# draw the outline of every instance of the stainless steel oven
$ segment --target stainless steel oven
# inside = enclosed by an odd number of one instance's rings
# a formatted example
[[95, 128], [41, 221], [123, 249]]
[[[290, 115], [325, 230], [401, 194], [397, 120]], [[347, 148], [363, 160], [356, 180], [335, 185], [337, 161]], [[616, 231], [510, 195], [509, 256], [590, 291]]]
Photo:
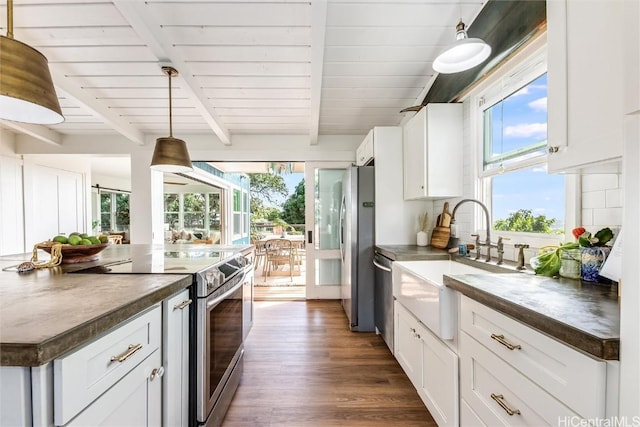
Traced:
[[252, 265], [246, 257], [237, 257], [211, 270], [198, 274], [196, 281], [198, 291], [196, 309], [196, 353], [197, 357], [195, 373], [196, 379], [196, 414], [197, 424], [208, 426], [220, 426], [239, 383], [243, 367], [243, 288]]

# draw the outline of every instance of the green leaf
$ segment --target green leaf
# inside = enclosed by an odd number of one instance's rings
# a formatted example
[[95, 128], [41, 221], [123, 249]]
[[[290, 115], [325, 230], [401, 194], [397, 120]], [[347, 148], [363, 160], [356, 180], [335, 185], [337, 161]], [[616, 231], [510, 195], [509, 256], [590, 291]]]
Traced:
[[613, 233], [611, 229], [607, 227], [600, 230], [595, 234], [595, 236], [598, 240], [597, 245], [599, 246], [603, 246], [613, 238]]

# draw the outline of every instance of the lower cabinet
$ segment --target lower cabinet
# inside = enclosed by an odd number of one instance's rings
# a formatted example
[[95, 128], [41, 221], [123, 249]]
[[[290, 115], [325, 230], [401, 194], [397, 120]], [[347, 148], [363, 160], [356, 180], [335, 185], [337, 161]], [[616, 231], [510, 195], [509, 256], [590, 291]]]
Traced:
[[396, 358], [415, 387], [432, 416], [439, 426], [458, 426], [458, 357], [452, 350], [421, 323], [400, 303], [396, 301], [394, 306], [395, 324], [395, 336], [394, 349]]
[[162, 412], [163, 426], [188, 426], [189, 366], [189, 316], [190, 310], [193, 305], [189, 295], [189, 291], [186, 289], [163, 301], [163, 366], [164, 370], [163, 383]]
[[123, 322], [103, 334], [44, 365], [36, 367], [0, 367], [0, 425], [111, 426], [188, 426], [189, 376], [189, 314], [191, 301], [188, 290], [182, 290], [172, 296]]
[[520, 322], [462, 295], [460, 311], [459, 353], [460, 359], [460, 395], [464, 403], [461, 407], [461, 425], [521, 425], [525, 426], [568, 425], [579, 420], [587, 425], [585, 420], [602, 419], [610, 415], [606, 407], [608, 395], [617, 389], [616, 378], [609, 378], [614, 384], [609, 385], [607, 379], [607, 362], [584, 354]]
[[145, 360], [91, 404], [65, 426], [157, 426], [162, 425], [161, 417], [162, 379], [158, 374], [158, 369], [161, 365], [161, 359], [159, 348]]

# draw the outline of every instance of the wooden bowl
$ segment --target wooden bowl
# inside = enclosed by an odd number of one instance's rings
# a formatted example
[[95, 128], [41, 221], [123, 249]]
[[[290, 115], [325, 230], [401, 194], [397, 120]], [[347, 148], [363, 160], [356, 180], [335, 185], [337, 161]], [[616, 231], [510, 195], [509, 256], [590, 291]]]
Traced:
[[[62, 244], [61, 254], [62, 252], [62, 264], [77, 263], [91, 261], [98, 259], [98, 254], [107, 247], [110, 243], [100, 243], [102, 244], [86, 245], [78, 245]], [[37, 248], [42, 250], [50, 254], [53, 242], [49, 243], [44, 243], [37, 245]]]

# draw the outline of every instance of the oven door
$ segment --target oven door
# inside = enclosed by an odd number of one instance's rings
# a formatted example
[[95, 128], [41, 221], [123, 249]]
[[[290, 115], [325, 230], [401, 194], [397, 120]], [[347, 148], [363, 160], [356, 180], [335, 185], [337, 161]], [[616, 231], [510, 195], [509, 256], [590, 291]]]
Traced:
[[224, 388], [226, 383], [242, 353], [243, 349], [243, 277], [235, 276], [233, 280], [234, 285], [230, 288], [223, 286], [221, 291], [212, 293], [209, 297], [198, 299], [197, 314], [197, 370], [196, 374], [197, 388], [197, 418], [200, 423], [204, 423], [214, 407]]

